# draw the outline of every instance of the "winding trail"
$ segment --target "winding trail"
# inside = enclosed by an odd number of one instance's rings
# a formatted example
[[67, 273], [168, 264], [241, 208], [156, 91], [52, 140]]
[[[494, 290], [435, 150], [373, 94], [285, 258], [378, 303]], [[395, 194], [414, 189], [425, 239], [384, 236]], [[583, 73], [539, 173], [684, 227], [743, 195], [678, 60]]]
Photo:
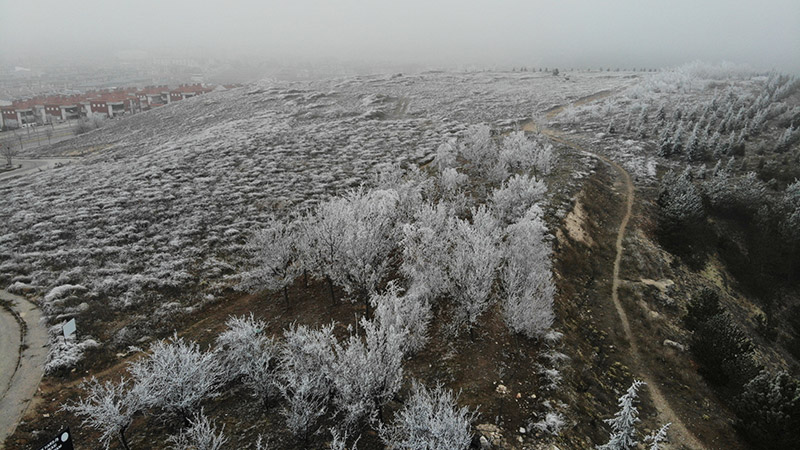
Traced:
[[19, 421], [24, 415], [37, 390], [43, 374], [43, 369], [46, 359], [48, 338], [46, 330], [40, 325], [41, 313], [39, 309], [26, 299], [9, 293], [0, 289], [0, 298], [5, 305], [0, 310], [0, 450], [4, 447], [4, 440], [13, 433]]
[[[658, 412], [658, 422], [662, 424], [671, 423], [669, 430], [670, 448], [687, 447], [691, 449], [706, 449], [705, 445], [693, 434], [689, 430], [681, 419], [669, 404], [648, 368], [643, 362], [636, 336], [633, 334], [626, 312], [619, 299], [620, 273], [621, 260], [624, 249], [623, 243], [626, 229], [632, 215], [632, 210], [635, 199], [634, 187], [630, 174], [620, 165], [607, 157], [585, 149], [578, 144], [563, 137], [562, 133], [556, 130], [540, 127], [535, 121], [531, 120], [522, 125], [522, 130], [543, 134], [551, 140], [560, 143], [597, 159], [612, 166], [625, 184], [625, 213], [620, 223], [615, 244], [615, 257], [613, 265], [613, 273], [611, 298], [630, 346], [630, 354], [633, 359], [638, 378], [646, 384], [655, 408]], [[577, 102], [583, 103], [603, 98], [614, 93], [608, 91], [592, 95]], [[546, 118], [551, 119], [566, 107], [562, 106], [548, 111]]]

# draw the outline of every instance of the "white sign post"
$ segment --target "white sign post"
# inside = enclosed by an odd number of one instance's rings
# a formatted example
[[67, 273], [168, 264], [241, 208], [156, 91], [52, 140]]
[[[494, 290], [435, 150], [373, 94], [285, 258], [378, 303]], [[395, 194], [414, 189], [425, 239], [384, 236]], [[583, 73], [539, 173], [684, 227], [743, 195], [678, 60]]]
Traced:
[[76, 331], [76, 322], [74, 318], [73, 318], [63, 325], [63, 333], [65, 340], [75, 335]]

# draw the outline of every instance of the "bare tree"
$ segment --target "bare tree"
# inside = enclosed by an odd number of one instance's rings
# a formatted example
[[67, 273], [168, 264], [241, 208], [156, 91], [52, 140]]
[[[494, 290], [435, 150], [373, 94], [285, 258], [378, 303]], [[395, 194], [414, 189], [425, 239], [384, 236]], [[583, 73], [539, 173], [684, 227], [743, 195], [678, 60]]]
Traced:
[[17, 154], [16, 150], [13, 145], [9, 142], [3, 143], [1, 148], [2, 150], [2, 155], [6, 160], [6, 166], [11, 168], [12, 164], [12, 158]]

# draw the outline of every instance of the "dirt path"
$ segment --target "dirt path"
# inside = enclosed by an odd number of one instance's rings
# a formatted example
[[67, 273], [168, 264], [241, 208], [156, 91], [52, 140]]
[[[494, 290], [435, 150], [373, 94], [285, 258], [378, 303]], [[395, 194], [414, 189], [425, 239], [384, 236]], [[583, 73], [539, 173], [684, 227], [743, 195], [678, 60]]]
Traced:
[[[668, 448], [677, 448], [686, 447], [692, 449], [702, 449], [706, 448], [688, 429], [682, 420], [671, 407], [649, 370], [643, 362], [636, 337], [633, 333], [626, 312], [619, 299], [620, 273], [621, 260], [624, 249], [623, 242], [627, 226], [631, 217], [635, 196], [634, 186], [630, 175], [623, 167], [607, 157], [585, 149], [576, 143], [564, 138], [562, 134], [556, 130], [542, 128], [532, 120], [523, 125], [522, 129], [543, 134], [550, 139], [607, 163], [617, 171], [625, 186], [625, 213], [620, 223], [615, 244], [615, 257], [613, 265], [613, 274], [611, 298], [630, 346], [630, 353], [635, 365], [638, 378], [647, 384], [647, 389], [658, 413], [658, 420], [659, 424], [671, 423], [669, 434], [671, 443]], [[583, 103], [603, 98], [612, 95], [611, 90], [580, 99]], [[545, 115], [548, 119], [552, 118], [566, 107], [561, 106], [551, 110]]]
[[0, 308], [0, 376], [0, 437], [0, 449], [2, 449], [4, 440], [13, 433], [20, 419], [24, 414], [36, 392], [43, 373], [43, 367], [46, 360], [48, 339], [46, 330], [40, 325], [41, 313], [33, 304], [21, 297], [0, 290], [0, 298], [9, 309]]

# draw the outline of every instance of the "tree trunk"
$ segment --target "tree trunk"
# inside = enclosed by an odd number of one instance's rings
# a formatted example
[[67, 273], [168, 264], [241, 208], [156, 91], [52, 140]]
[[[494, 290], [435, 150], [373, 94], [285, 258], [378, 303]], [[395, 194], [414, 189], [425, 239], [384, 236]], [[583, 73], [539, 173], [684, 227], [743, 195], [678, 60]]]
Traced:
[[122, 446], [125, 450], [130, 450], [130, 448], [126, 438], [125, 434], [127, 427], [123, 427], [119, 432], [119, 436], [120, 442]]
[[365, 314], [367, 319], [368, 319], [372, 316], [371, 305], [369, 296], [365, 291], [361, 293], [364, 299], [365, 309]]
[[283, 289], [283, 295], [285, 303], [287, 309], [289, 309], [290, 306], [288, 296], [288, 286], [284, 286]]
[[309, 270], [305, 269], [303, 271], [304, 286], [307, 290], [308, 286], [308, 271]]
[[330, 296], [332, 304], [335, 304], [336, 301], [335, 297], [334, 288], [332, 280], [329, 276], [325, 276], [328, 284]]

